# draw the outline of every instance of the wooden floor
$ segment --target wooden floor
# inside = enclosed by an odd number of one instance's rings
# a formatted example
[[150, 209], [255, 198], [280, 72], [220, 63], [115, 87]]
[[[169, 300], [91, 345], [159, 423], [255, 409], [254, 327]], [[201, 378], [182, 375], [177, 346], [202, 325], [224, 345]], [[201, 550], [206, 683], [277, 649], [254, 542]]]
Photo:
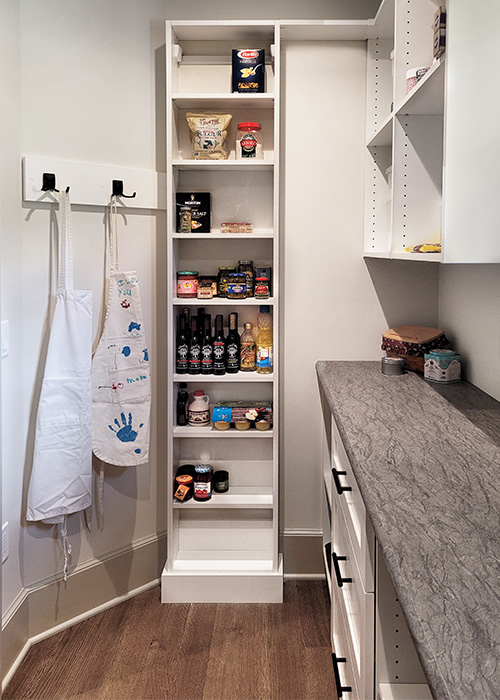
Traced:
[[316, 581], [286, 581], [284, 604], [161, 604], [159, 586], [76, 625], [32, 647], [4, 693], [4, 700], [290, 700], [332, 700], [336, 698], [329, 643], [329, 603], [326, 584]]

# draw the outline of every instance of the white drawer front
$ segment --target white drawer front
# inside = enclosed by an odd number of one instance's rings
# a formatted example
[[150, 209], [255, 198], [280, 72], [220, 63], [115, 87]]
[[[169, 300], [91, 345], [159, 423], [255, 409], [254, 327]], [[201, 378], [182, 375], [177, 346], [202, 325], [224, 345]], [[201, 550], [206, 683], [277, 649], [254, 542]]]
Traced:
[[342, 510], [337, 508], [333, 530], [332, 565], [332, 588], [335, 592], [338, 607], [337, 622], [341, 620], [343, 624], [352, 662], [352, 669], [359, 695], [362, 700], [373, 698], [374, 676], [373, 666], [374, 652], [374, 592], [365, 592]]
[[333, 496], [336, 496], [345, 518], [365, 592], [374, 592], [374, 546], [375, 540], [373, 530], [367, 514], [366, 509], [335, 421], [332, 416], [331, 425], [331, 465], [334, 482]]
[[356, 684], [355, 677], [355, 664], [349, 644], [347, 640], [346, 629], [342, 615], [340, 603], [335, 586], [332, 590], [332, 649], [333, 653], [332, 658], [335, 676], [335, 681], [339, 700], [361, 700]]

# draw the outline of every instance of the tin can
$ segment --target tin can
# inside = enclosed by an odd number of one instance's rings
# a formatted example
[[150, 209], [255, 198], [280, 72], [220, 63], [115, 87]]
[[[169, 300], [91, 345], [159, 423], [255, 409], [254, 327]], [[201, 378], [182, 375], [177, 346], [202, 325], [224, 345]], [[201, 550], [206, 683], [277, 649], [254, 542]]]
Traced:
[[450, 349], [436, 349], [424, 354], [424, 380], [440, 383], [453, 383], [461, 380], [461, 356]]
[[393, 375], [391, 376], [402, 375], [404, 372], [404, 359], [399, 357], [383, 357], [381, 361], [381, 368], [382, 374], [387, 375]]

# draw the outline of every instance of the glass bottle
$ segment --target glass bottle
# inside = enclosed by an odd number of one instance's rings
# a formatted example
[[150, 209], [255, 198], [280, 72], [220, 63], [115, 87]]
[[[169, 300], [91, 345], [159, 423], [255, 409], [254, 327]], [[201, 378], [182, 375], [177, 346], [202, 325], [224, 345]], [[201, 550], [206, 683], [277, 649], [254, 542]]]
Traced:
[[229, 314], [229, 331], [226, 340], [226, 365], [227, 373], [236, 373], [239, 371], [240, 359], [240, 336], [238, 332], [238, 313], [233, 312]]
[[177, 374], [184, 374], [188, 373], [188, 354], [189, 348], [188, 335], [186, 331], [186, 320], [184, 314], [181, 314], [178, 319], [178, 330], [176, 340], [176, 363], [175, 370]]
[[191, 335], [189, 343], [188, 364], [189, 362], [188, 369], [189, 374], [199, 374], [201, 371], [201, 348], [198, 333], [198, 320], [196, 316], [191, 317]]
[[256, 341], [252, 323], [244, 323], [244, 331], [241, 336], [240, 347], [240, 371], [256, 371]]
[[215, 335], [213, 343], [214, 359], [214, 375], [224, 375], [226, 372], [226, 341], [223, 332], [223, 316], [218, 314], [215, 320]]
[[206, 375], [213, 374], [214, 368], [214, 358], [213, 339], [211, 333], [211, 314], [205, 314], [204, 319], [204, 332], [201, 344], [201, 373]]
[[262, 374], [268, 374], [273, 372], [273, 340], [272, 317], [269, 311], [270, 307], [266, 305], [261, 305], [257, 320], [257, 332], [256, 336], [257, 354], [256, 360], [257, 368], [257, 373]]
[[179, 388], [177, 396], [176, 409], [177, 425], [184, 426], [188, 424], [188, 411], [189, 395], [187, 391], [187, 384], [183, 382], [179, 384]]

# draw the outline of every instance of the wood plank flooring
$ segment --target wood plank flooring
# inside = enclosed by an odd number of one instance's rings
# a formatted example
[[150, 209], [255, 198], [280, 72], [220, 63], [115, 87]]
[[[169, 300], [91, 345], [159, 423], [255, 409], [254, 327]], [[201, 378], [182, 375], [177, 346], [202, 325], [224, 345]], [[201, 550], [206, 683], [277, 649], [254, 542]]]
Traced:
[[78, 624], [32, 647], [4, 693], [3, 700], [330, 700], [336, 699], [329, 640], [329, 602], [326, 584], [320, 581], [285, 581], [284, 604], [161, 604], [159, 586]]

